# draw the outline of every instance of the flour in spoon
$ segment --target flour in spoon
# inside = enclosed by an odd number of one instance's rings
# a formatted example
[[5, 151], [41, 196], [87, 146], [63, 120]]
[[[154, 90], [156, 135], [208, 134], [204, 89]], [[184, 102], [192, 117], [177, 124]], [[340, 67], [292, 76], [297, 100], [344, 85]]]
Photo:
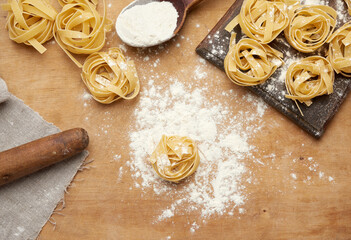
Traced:
[[116, 24], [116, 30], [120, 38], [129, 45], [139, 47], [153, 46], [168, 40], [173, 37], [177, 24], [178, 14], [174, 6], [169, 2], [152, 2], [144, 5], [137, 5], [123, 11], [122, 12], [117, 19]]

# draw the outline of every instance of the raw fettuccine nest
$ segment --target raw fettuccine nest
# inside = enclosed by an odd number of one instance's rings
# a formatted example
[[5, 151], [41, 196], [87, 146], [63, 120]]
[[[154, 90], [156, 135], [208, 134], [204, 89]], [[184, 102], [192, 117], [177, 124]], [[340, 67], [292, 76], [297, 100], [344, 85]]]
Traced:
[[348, 22], [336, 31], [334, 32], [329, 41], [330, 41], [328, 53], [328, 59], [336, 72], [341, 74], [347, 77], [351, 77], [351, 22]]
[[3, 9], [8, 11], [6, 26], [9, 32], [10, 39], [18, 43], [22, 43], [33, 46], [36, 50], [42, 54], [47, 50], [42, 44], [46, 42], [52, 38], [53, 34], [52, 34], [54, 22], [55, 18], [57, 14], [56, 10], [45, 0], [11, 0], [7, 3], [2, 5]]
[[247, 38], [242, 39], [237, 43], [235, 43], [235, 34], [233, 34], [231, 38], [231, 42], [230, 46], [229, 51], [224, 61], [224, 65], [225, 71], [228, 77], [236, 84], [242, 86], [251, 86], [263, 83], [273, 74], [278, 67], [284, 63], [282, 59], [283, 55], [282, 53], [272, 48], [266, 44], [262, 44], [255, 40]]
[[270, 42], [276, 38], [288, 25], [289, 20], [288, 13], [287, 5], [282, 1], [253, 0], [247, 0], [244, 2], [237, 20], [242, 30], [247, 36], [260, 42], [265, 44]]
[[164, 179], [173, 182], [178, 182], [194, 173], [199, 165], [200, 161], [200, 157], [196, 143], [188, 137], [174, 136], [167, 136], [163, 135], [159, 143], [149, 159], [154, 169], [159, 176]]
[[82, 54], [90, 54], [99, 51], [104, 46], [106, 38], [106, 32], [111, 31], [111, 21], [106, 18], [106, 2], [104, 1], [104, 12], [102, 18], [96, 9], [96, 1], [91, 2], [88, 0], [61, 0], [60, 3], [63, 7], [60, 13], [57, 14], [54, 27], [54, 37], [59, 45], [78, 67], [82, 67], [81, 64], [69, 53]]
[[290, 45], [299, 51], [306, 53], [310, 53], [321, 47], [328, 39], [332, 33], [335, 27], [337, 14], [335, 10], [328, 6], [320, 5], [312, 6], [308, 6], [299, 5], [293, 7], [289, 12], [289, 17], [290, 21], [288, 27], [284, 31], [285, 36]]
[[289, 67], [286, 73], [286, 79], [285, 81], [288, 94], [286, 97], [294, 100], [294, 101], [298, 100], [299, 102], [304, 103], [309, 107], [312, 103], [312, 98], [326, 94], [330, 94], [333, 93], [334, 73], [333, 69], [331, 65], [328, 60], [320, 56], [311, 56], [301, 60], [297, 62], [292, 63]]
[[139, 93], [140, 87], [139, 81], [136, 69], [133, 61], [126, 61], [126, 60], [122, 52], [119, 48], [110, 48], [108, 52], [100, 52], [94, 53], [87, 57], [83, 66], [81, 76], [83, 81], [96, 101], [105, 104], [111, 103], [121, 98], [126, 99], [133, 99]]

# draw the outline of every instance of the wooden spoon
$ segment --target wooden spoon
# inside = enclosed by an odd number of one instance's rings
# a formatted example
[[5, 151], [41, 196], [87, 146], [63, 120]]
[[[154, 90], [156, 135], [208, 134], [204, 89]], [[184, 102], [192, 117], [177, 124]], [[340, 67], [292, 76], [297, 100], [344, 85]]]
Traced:
[[[158, 43], [159, 44], [160, 44], [167, 41], [172, 38], [179, 32], [183, 25], [188, 11], [190, 10], [190, 8], [197, 4], [201, 2], [203, 0], [135, 0], [122, 10], [121, 13], [135, 6], [140, 5], [145, 5], [152, 2], [170, 2], [175, 8], [178, 14], [177, 24], [172, 36], [168, 39], [167, 39], [162, 42]], [[131, 46], [138, 47], [148, 47], [155, 46], [152, 44], [140, 46], [139, 46], [132, 44], [134, 43], [124, 42]], [[117, 33], [119, 36], [118, 32], [118, 28]]]
[[183, 25], [186, 17], [187, 13], [191, 7], [201, 2], [203, 0], [165, 0], [171, 2], [175, 7], [178, 13], [177, 27], [176, 28], [174, 31], [174, 35], [175, 35], [179, 32]]

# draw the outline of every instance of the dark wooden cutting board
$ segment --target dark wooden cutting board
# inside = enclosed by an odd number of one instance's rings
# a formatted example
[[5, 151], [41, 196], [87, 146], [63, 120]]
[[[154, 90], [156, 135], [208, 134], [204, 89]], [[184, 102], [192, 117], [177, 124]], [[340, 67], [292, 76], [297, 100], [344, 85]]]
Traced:
[[[334, 94], [318, 97], [312, 100], [313, 104], [309, 107], [303, 104], [299, 104], [304, 116], [301, 115], [294, 101], [285, 98], [286, 91], [285, 84], [285, 74], [282, 74], [283, 68], [278, 69], [265, 83], [257, 86], [247, 88], [264, 99], [267, 103], [289, 118], [299, 126], [313, 136], [319, 139], [323, 134], [327, 124], [337, 112], [340, 106], [347, 95], [351, 88], [351, 80], [339, 74], [335, 74], [334, 90]], [[198, 46], [195, 51], [201, 56], [219, 68], [224, 71], [224, 59], [228, 51], [231, 33], [227, 32], [225, 28], [232, 19], [239, 14], [243, 0], [236, 0], [226, 13]], [[276, 49], [284, 53], [284, 61], [291, 63], [291, 59], [315, 55], [327, 56], [325, 54], [327, 47], [317, 50], [319, 53], [307, 54], [300, 53], [290, 46], [285, 39], [283, 32], [270, 45]], [[347, 12], [347, 5], [342, 0], [343, 8], [342, 17], [338, 19], [337, 28], [351, 19]], [[237, 33], [237, 41], [243, 36], [239, 25], [231, 31]], [[330, 0], [329, 5], [337, 10], [337, 0]], [[340, 2], [338, 6], [340, 10]]]

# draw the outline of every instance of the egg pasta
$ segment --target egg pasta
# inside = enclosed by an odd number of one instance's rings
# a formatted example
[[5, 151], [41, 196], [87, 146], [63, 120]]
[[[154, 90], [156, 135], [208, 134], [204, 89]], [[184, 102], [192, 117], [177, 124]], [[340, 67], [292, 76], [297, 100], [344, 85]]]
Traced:
[[7, 3], [2, 5], [3, 9], [8, 11], [8, 14], [6, 24], [6, 28], [9, 32], [10, 39], [18, 43], [24, 43], [25, 45], [29, 45], [33, 47], [42, 54], [47, 50], [42, 44], [50, 40], [53, 36], [53, 27], [55, 18], [57, 14], [56, 10], [45, 0], [11, 0]]
[[60, 13], [57, 14], [54, 27], [54, 36], [58, 44], [78, 67], [82, 67], [78, 60], [73, 57], [71, 53], [78, 54], [90, 54], [99, 51], [104, 46], [106, 38], [106, 32], [111, 31], [111, 21], [106, 18], [106, 2], [104, 1], [104, 10], [102, 18], [97, 11], [95, 1], [93, 3], [87, 0], [60, 0], [63, 7]]
[[348, 22], [334, 32], [329, 40], [328, 59], [336, 72], [341, 74], [347, 77], [351, 77], [351, 22]]
[[174, 136], [167, 136], [163, 135], [159, 143], [149, 159], [154, 169], [159, 176], [165, 180], [177, 183], [178, 182], [194, 173], [198, 167], [200, 162], [200, 158], [197, 146], [195, 142], [188, 137]]
[[227, 75], [232, 81], [234, 83], [241, 86], [251, 86], [260, 84], [264, 82], [274, 73], [276, 69], [284, 63], [282, 59], [283, 55], [282, 53], [272, 48], [266, 44], [262, 44], [255, 40], [247, 38], [241, 39], [237, 44], [235, 41], [235, 34], [233, 34], [231, 38], [229, 50], [225, 58], [224, 63], [224, 68]]
[[331, 65], [328, 60], [320, 56], [312, 56], [301, 59], [303, 60], [292, 63], [289, 67], [286, 73], [286, 77], [285, 81], [286, 87], [288, 94], [284, 97], [294, 100], [297, 104], [296, 100], [309, 106], [312, 104], [311, 99], [325, 94], [329, 94], [333, 93], [334, 73], [333, 69]]
[[122, 52], [119, 48], [110, 48], [108, 52], [100, 52], [94, 53], [87, 57], [82, 68], [81, 78], [89, 90], [95, 100], [104, 104], [109, 104], [121, 98], [126, 99], [132, 99], [136, 97], [140, 89], [140, 85], [135, 66], [133, 61], [126, 61], [126, 60]]
[[288, 27], [284, 31], [285, 36], [290, 45], [300, 52], [306, 53], [310, 53], [321, 47], [328, 39], [332, 33], [335, 27], [336, 23], [336, 19], [337, 15], [335, 10], [329, 6], [319, 5], [299, 5], [293, 7], [289, 12], [289, 17], [290, 21]]
[[284, 2], [280, 1], [254, 0], [246, 0], [243, 5], [240, 12], [239, 19], [239, 23], [242, 30], [247, 36], [260, 42], [266, 44], [270, 42], [276, 38], [287, 26], [289, 21], [288, 14], [287, 6]]

